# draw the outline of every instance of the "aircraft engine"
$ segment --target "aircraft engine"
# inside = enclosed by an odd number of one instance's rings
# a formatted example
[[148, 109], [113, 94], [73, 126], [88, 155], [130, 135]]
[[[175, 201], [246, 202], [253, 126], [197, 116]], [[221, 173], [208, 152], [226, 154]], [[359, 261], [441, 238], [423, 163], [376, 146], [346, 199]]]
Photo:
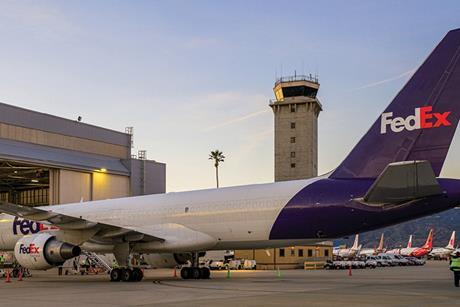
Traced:
[[68, 243], [62, 242], [56, 239], [55, 236], [45, 233], [41, 233], [30, 236], [24, 237], [17, 241], [14, 250], [16, 259], [20, 265], [29, 269], [44, 270], [61, 265], [68, 259], [79, 256], [81, 252], [80, 247]]
[[[168, 254], [164, 253], [158, 254], [144, 254], [143, 257], [146, 263], [150, 265], [155, 268], [171, 268], [179, 265], [183, 265], [190, 261], [191, 261], [192, 257], [190, 253], [170, 253]], [[200, 253], [200, 256], [204, 256], [204, 253]]]

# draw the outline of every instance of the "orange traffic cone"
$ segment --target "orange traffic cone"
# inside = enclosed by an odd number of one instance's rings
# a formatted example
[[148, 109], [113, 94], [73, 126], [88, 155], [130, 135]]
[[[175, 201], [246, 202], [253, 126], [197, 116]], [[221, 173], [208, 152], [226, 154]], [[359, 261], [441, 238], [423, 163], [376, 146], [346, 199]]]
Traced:
[[350, 264], [349, 269], [348, 275], [351, 276], [352, 276], [352, 267]]
[[10, 274], [9, 270], [7, 270], [6, 275], [6, 281], [4, 282], [9, 283], [11, 282]]
[[23, 274], [22, 270], [19, 270], [18, 279], [18, 281], [22, 281], [23, 279]]

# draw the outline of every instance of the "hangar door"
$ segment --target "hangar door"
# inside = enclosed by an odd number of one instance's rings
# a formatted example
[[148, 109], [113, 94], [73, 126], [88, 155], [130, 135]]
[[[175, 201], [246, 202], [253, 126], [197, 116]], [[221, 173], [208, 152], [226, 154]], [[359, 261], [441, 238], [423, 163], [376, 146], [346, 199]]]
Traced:
[[129, 196], [129, 177], [125, 176], [116, 175], [100, 172], [87, 173], [83, 172], [58, 169], [52, 170], [50, 175], [51, 181], [51, 203], [60, 203], [58, 204], [75, 203], [82, 201], [80, 200], [86, 201], [110, 199]]
[[48, 205], [50, 202], [49, 192], [50, 178], [50, 169], [46, 167], [42, 166], [22, 163], [10, 160], [0, 160], [0, 200], [17, 204], [31, 206], [39, 206]]
[[[54, 174], [58, 178], [55, 178], [58, 185], [59, 204], [74, 203], [82, 201], [88, 201], [92, 200], [91, 193], [91, 173], [86, 173], [61, 169], [56, 171]], [[56, 187], [56, 184], [52, 185]]]

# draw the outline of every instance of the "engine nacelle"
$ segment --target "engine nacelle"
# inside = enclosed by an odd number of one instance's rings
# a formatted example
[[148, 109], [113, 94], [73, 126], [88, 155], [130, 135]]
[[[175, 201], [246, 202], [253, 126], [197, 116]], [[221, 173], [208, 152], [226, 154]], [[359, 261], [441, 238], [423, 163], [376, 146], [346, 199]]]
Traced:
[[80, 247], [74, 245], [59, 241], [52, 235], [45, 233], [41, 233], [30, 236], [24, 237], [17, 241], [14, 251], [16, 259], [20, 265], [29, 269], [45, 270], [57, 266], [61, 265], [67, 260], [80, 255], [81, 251]]
[[[148, 264], [155, 268], [172, 268], [178, 265], [183, 265], [192, 260], [192, 255], [189, 253], [172, 253], [168, 254], [164, 253], [158, 254], [143, 254], [144, 261]], [[204, 252], [203, 255], [204, 257]]]

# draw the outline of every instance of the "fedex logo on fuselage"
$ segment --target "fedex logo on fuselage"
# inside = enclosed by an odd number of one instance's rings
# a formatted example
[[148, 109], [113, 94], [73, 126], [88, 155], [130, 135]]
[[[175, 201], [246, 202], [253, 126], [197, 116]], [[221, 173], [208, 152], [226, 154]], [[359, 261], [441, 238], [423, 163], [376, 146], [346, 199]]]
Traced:
[[41, 223], [36, 222], [24, 219], [20, 219], [16, 217], [13, 222], [13, 234], [16, 235], [20, 234], [24, 235], [35, 234], [41, 231], [50, 230], [56, 230], [59, 228], [52, 226], [46, 226]]
[[23, 245], [22, 243], [19, 247], [19, 254], [27, 254], [34, 255], [39, 254], [39, 247], [37, 246], [33, 243], [32, 243], [28, 245], [30, 246]]
[[398, 133], [404, 130], [413, 131], [413, 130], [422, 129], [437, 128], [443, 126], [452, 126], [448, 119], [451, 112], [449, 111], [441, 113], [436, 113], [432, 112], [432, 106], [428, 106], [415, 109], [415, 114], [405, 118], [401, 117], [397, 117], [393, 118], [393, 112], [386, 112], [381, 115], [381, 134], [386, 134], [389, 127], [392, 132]]

